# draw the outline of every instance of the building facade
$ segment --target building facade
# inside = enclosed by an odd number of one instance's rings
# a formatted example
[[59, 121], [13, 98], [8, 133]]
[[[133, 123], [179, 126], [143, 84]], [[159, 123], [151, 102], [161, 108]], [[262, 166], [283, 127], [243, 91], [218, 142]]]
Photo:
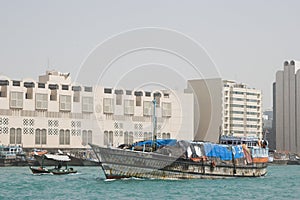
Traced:
[[85, 86], [73, 83], [69, 74], [63, 74], [56, 71], [47, 71], [45, 75], [39, 76], [38, 82], [31, 79], [25, 79], [21, 81], [13, 80], [3, 76], [0, 77], [0, 144], [9, 145], [21, 145], [25, 148], [62, 149], [78, 149], [89, 148], [88, 143], [116, 146], [123, 143], [130, 144], [137, 141], [148, 139], [152, 137], [153, 106], [152, 101], [154, 97], [157, 101], [157, 105], [155, 110], [157, 111], [157, 138], [193, 139], [193, 122], [191, 114], [193, 110], [193, 95], [181, 92], [171, 91], [158, 91], [152, 92], [121, 89], [106, 88], [101, 86]]
[[293, 61], [284, 61], [284, 69], [276, 72], [276, 80], [273, 84], [273, 105], [274, 119], [273, 117], [275, 131], [274, 134], [276, 146], [276, 151], [285, 151], [293, 153], [300, 153], [300, 69], [299, 71], [300, 66], [299, 62]]
[[223, 80], [223, 94], [222, 105], [223, 109], [222, 122], [222, 134], [227, 136], [246, 137], [254, 137], [262, 139], [262, 95], [261, 90], [250, 88], [245, 84], [237, 83], [233, 81]]
[[195, 134], [198, 140], [205, 140], [214, 142], [218, 142], [220, 135], [240, 137], [253, 137], [261, 139], [262, 137], [262, 95], [261, 90], [250, 88], [244, 84], [239, 84], [233, 81], [223, 80], [219, 78], [214, 79], [192, 80], [188, 81], [188, 91], [195, 93], [194, 105], [195, 109], [194, 120], [195, 130]]

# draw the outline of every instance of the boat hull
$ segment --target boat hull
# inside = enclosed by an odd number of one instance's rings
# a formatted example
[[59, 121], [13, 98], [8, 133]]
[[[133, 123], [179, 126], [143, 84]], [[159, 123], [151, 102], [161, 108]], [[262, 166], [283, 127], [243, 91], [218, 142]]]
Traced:
[[135, 151], [117, 149], [105, 148], [94, 145], [91, 145], [98, 157], [100, 162], [102, 163], [102, 167], [107, 179], [113, 179], [134, 177], [139, 178], [162, 179], [189, 179], [212, 178], [246, 177], [255, 177], [264, 176], [267, 172], [267, 163], [256, 163], [249, 165], [242, 165], [215, 163], [208, 161], [201, 161], [195, 162], [191, 160], [154, 153], [150, 153]]
[[33, 174], [47, 174], [51, 173], [51, 171], [45, 168], [41, 167], [34, 167], [30, 166], [30, 170], [31, 170]]

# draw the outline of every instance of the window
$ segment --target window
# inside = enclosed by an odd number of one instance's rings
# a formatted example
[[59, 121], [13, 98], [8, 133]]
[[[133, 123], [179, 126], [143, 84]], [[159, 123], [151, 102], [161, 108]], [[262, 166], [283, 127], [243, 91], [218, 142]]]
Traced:
[[154, 94], [154, 97], [156, 101], [156, 107], [160, 107], [160, 103], [161, 93], [158, 93], [158, 92]]
[[87, 139], [88, 143], [92, 143], [93, 139], [92, 141], [92, 131], [90, 130], [88, 130], [88, 135]]
[[134, 94], [136, 97], [136, 106], [141, 106], [141, 98], [142, 100], [141, 96], [143, 96], [143, 93], [141, 91], [135, 91]]
[[162, 105], [162, 116], [165, 117], [171, 117], [171, 103], [167, 103], [163, 102]]
[[41, 133], [40, 129], [36, 129], [35, 134], [35, 144], [41, 144], [41, 134], [40, 131]]
[[74, 91], [73, 100], [73, 102], [80, 102], [80, 92], [78, 91]]
[[72, 86], [72, 91], [77, 92], [81, 91], [81, 87], [79, 86]]
[[150, 101], [144, 101], [143, 108], [143, 112], [145, 116], [151, 116], [152, 115], [152, 111], [151, 106], [152, 108], [152, 102]]
[[10, 98], [11, 96], [10, 103], [10, 107], [13, 108], [23, 108], [23, 93], [21, 92], [11, 92], [10, 95], [11, 93]]
[[132, 100], [124, 100], [124, 114], [127, 115], [133, 115], [134, 113], [134, 101]]
[[116, 105], [122, 105], [122, 95], [118, 94], [117, 96], [116, 94]]
[[13, 81], [13, 86], [20, 86], [20, 81]]
[[126, 95], [132, 95], [132, 91], [130, 90], [126, 90]]
[[65, 133], [65, 143], [66, 145], [70, 145], [70, 130], [66, 130]]
[[114, 106], [113, 102], [113, 99], [111, 98], [104, 98], [103, 101], [103, 110], [104, 114], [113, 114], [113, 104]]
[[48, 94], [41, 94], [37, 93], [36, 96], [36, 109], [39, 110], [47, 110], [48, 106]]
[[150, 97], [151, 97], [151, 92], [145, 92], [145, 96]]
[[82, 132], [82, 145], [85, 146], [87, 145], [87, 132], [88, 131], [84, 130]]
[[112, 92], [112, 89], [110, 88], [104, 88], [104, 93], [109, 94], [113, 93]]
[[[108, 131], [104, 131], [104, 145], [108, 145]], [[124, 143], [126, 144], [125, 141]], [[124, 136], [125, 138], [125, 135]]]
[[41, 129], [36, 129], [35, 134], [35, 144], [46, 144], [46, 129], [39, 130]]
[[[0, 97], [7, 97], [7, 86], [1, 86], [0, 84]], [[1, 82], [0, 81], [0, 83], [1, 83]]]
[[59, 135], [59, 143], [60, 145], [64, 145], [65, 143], [64, 138], [65, 140], [64, 130], [60, 130]]
[[9, 85], [9, 81], [7, 80], [0, 80], [0, 86], [8, 86]]
[[48, 87], [50, 90], [55, 90], [59, 89], [59, 86], [56, 84], [49, 84]]
[[93, 91], [92, 87], [84, 87], [84, 91], [87, 92], [92, 92]]
[[25, 95], [25, 99], [33, 99], [33, 88], [27, 88], [26, 94]]
[[15, 144], [16, 142], [15, 138], [16, 136], [15, 130], [16, 129], [12, 128], [10, 130], [10, 144]]
[[46, 129], [42, 129], [41, 134], [41, 140], [42, 144], [46, 144], [47, 142], [47, 134]]
[[67, 95], [60, 95], [60, 110], [63, 111], [71, 111], [71, 96]]
[[166, 135], [167, 139], [170, 139], [171, 137], [170, 133], [167, 133]]
[[93, 111], [93, 97], [82, 97], [82, 112], [87, 112], [92, 113]]
[[50, 97], [50, 101], [57, 101], [57, 90], [51, 90]]
[[108, 141], [110, 146], [113, 146], [113, 141], [114, 143], [113, 138], [113, 131], [109, 131]]
[[69, 85], [62, 85], [62, 90], [69, 90]]
[[35, 86], [36, 85], [32, 82], [24, 82], [24, 87], [27, 88], [34, 88]]
[[136, 106], [141, 106], [141, 96], [136, 96]]
[[38, 83], [38, 88], [45, 88], [45, 83]]
[[22, 132], [21, 128], [14, 129], [16, 128], [11, 128], [10, 131], [10, 144], [22, 144]]
[[59, 132], [59, 144], [62, 145], [70, 145], [70, 130], [65, 130], [61, 129]]

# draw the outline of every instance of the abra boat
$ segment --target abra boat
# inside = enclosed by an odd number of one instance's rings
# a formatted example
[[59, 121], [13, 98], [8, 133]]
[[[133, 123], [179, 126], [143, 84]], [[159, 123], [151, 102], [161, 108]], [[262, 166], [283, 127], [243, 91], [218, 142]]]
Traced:
[[125, 149], [102, 147], [96, 145], [90, 144], [98, 157], [105, 175], [107, 179], [113, 179], [128, 178], [132, 177], [141, 178], [168, 179], [186, 179], [209, 178], [244, 177], [257, 177], [264, 176], [267, 172], [268, 152], [268, 148], [255, 147], [251, 148], [241, 145], [234, 146], [217, 144], [205, 142], [197, 142], [177, 141], [175, 145], [163, 147], [154, 152], [149, 152]]
[[[37, 167], [29, 166], [31, 167], [29, 167], [33, 174], [48, 174], [61, 175], [66, 174], [77, 173], [77, 171], [72, 168], [68, 168], [68, 166], [67, 161], [68, 163], [71, 159], [66, 155], [59, 155], [46, 154], [42, 155], [42, 162], [41, 166]], [[45, 160], [56, 164], [52, 164], [56, 167], [50, 169], [46, 168], [43, 164]]]

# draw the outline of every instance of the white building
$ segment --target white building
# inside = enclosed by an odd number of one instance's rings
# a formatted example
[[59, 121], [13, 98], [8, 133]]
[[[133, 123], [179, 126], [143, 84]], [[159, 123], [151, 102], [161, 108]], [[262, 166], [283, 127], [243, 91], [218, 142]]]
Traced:
[[69, 74], [62, 74], [55, 71], [47, 71], [45, 75], [40, 76], [38, 81], [27, 79], [20, 81], [8, 79], [8, 77], [0, 76], [0, 144], [21, 145], [25, 148], [41, 148], [45, 149], [49, 148], [72, 149], [89, 148], [88, 143], [93, 143], [103, 145], [109, 144], [116, 146], [123, 143], [132, 143], [139, 140], [148, 139], [152, 133], [152, 116], [153, 110], [152, 101], [155, 95], [157, 102], [157, 119], [158, 123], [157, 132], [158, 138], [162, 138], [193, 139], [193, 122], [192, 118], [193, 106], [193, 95], [172, 91], [157, 91], [153, 92], [106, 88], [99, 86], [88, 87], [78, 84], [72, 83]]
[[198, 140], [203, 140], [215, 142], [218, 142], [220, 134], [228, 136], [245, 137], [256, 137], [261, 139], [262, 135], [262, 95], [260, 90], [250, 88], [244, 84], [239, 84], [233, 81], [223, 80], [219, 78], [212, 79], [192, 80], [188, 81], [188, 87], [187, 91], [195, 93], [194, 105], [195, 109], [194, 118], [194, 124], [195, 138]]
[[233, 81], [223, 80], [223, 94], [222, 131], [223, 135], [232, 135], [238, 137], [256, 137], [262, 139], [262, 96], [261, 91], [253, 88], [249, 88], [246, 84], [237, 83]]

